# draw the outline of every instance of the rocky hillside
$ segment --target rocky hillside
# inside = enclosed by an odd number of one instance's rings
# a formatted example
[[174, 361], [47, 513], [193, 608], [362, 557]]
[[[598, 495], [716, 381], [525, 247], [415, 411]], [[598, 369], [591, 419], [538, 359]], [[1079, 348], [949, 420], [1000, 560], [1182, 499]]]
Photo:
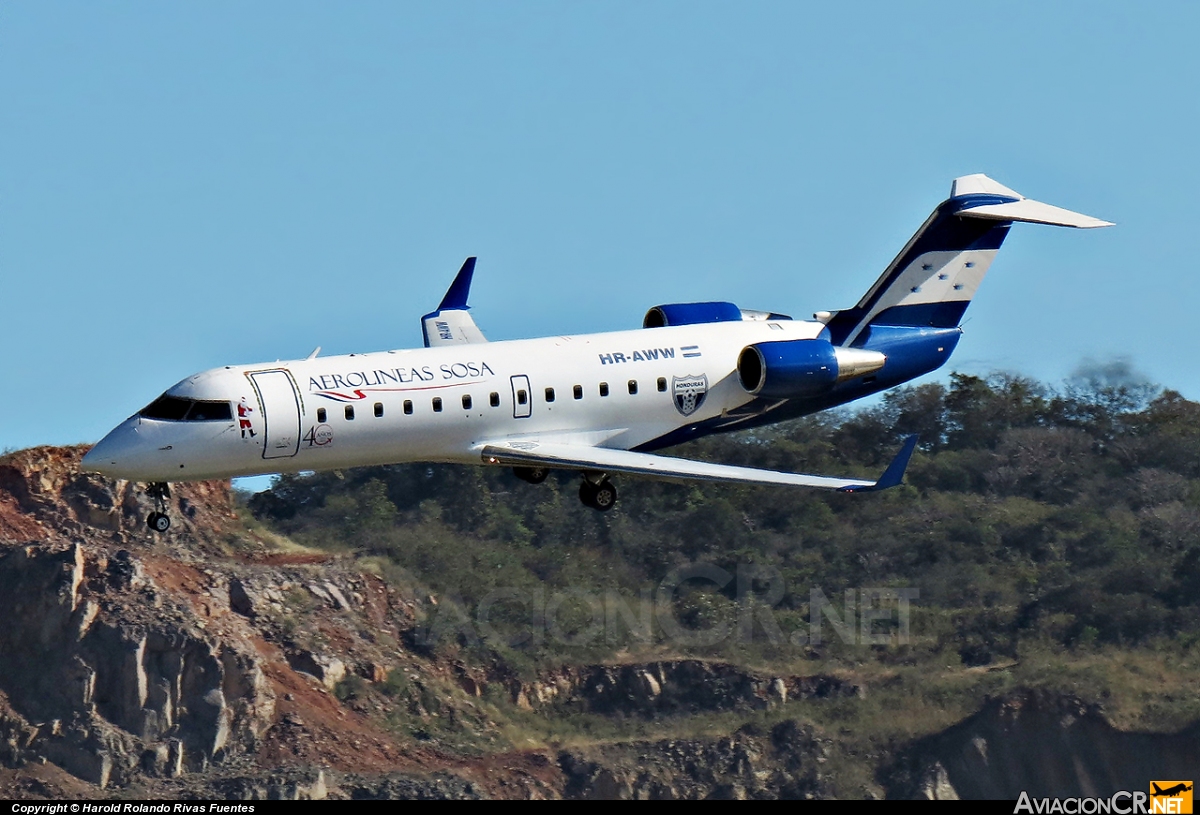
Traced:
[[794, 672], [672, 654], [532, 671], [458, 650], [424, 647], [414, 633], [444, 599], [418, 582], [363, 561], [297, 546], [243, 517], [226, 482], [177, 485], [170, 533], [153, 536], [142, 523], [151, 506], [134, 486], [79, 473], [80, 448], [37, 448], [0, 457], [0, 752], [0, 797], [100, 797], [119, 794], [183, 798], [778, 798], [886, 796], [1012, 796], [1025, 787], [1047, 794], [1145, 786], [1145, 777], [1191, 777], [1199, 763], [1196, 727], [1168, 738], [1117, 730], [1100, 709], [1071, 697], [1010, 690], [964, 721], [905, 742], [864, 749], [838, 720], [874, 714], [870, 704], [891, 704], [887, 678], [838, 670]]
[[1097, 706], [1085, 704], [1077, 699], [1029, 691], [989, 702], [978, 714], [955, 726], [906, 747], [889, 770], [889, 792], [898, 797], [1017, 799], [1022, 790], [1053, 790], [1057, 796], [1106, 796], [1119, 789], [1144, 789], [1148, 778], [1192, 778], [1200, 767], [1200, 721], [1173, 735], [1127, 732], [1114, 729]]

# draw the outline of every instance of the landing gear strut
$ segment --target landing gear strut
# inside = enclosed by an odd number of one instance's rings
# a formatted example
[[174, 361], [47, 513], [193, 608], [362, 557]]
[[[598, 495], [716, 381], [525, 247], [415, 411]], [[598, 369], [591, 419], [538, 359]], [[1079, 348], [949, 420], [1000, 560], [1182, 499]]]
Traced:
[[513, 468], [514, 475], [522, 480], [532, 484], [541, 484], [546, 480], [549, 474], [549, 469], [542, 467], [522, 467], [518, 466]]
[[155, 510], [149, 514], [146, 521], [149, 528], [155, 532], [164, 533], [170, 528], [171, 522], [167, 512], [169, 508], [170, 494], [169, 484], [165, 482], [156, 482], [148, 485], [147, 495], [155, 501]]
[[581, 501], [584, 505], [600, 511], [608, 511], [615, 505], [617, 498], [617, 493], [614, 485], [603, 475], [598, 481], [594, 481], [585, 474], [580, 486], [579, 496]]

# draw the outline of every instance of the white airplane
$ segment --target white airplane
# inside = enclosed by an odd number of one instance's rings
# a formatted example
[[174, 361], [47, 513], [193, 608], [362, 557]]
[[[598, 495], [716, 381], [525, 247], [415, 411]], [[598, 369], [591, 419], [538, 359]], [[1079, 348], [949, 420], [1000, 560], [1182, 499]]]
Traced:
[[169, 482], [422, 461], [509, 466], [525, 481], [540, 483], [552, 468], [581, 471], [581, 502], [600, 511], [612, 508], [618, 496], [608, 474], [797, 486], [847, 491], [879, 490], [899, 484], [917, 439], [910, 437], [879, 479], [793, 474], [665, 457], [654, 452], [701, 436], [779, 422], [846, 403], [911, 380], [944, 365], [960, 338], [960, 320], [1014, 221], [1084, 228], [1111, 226], [1108, 222], [1033, 201], [980, 174], [955, 179], [949, 199], [941, 203], [855, 307], [802, 320], [717, 302], [660, 305], [650, 309], [638, 331], [487, 342], [467, 310], [475, 257], [466, 260], [436, 311], [422, 317], [425, 348], [321, 358], [315, 352], [302, 361], [226, 366], [187, 377], [109, 433], [82, 459], [86, 471], [146, 483], [157, 507], [147, 520], [152, 530], [168, 530]]

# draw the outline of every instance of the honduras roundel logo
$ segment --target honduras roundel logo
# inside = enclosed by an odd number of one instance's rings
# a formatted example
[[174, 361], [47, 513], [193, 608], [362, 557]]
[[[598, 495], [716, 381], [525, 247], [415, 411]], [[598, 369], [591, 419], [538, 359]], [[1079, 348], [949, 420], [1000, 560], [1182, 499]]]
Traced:
[[708, 389], [707, 375], [672, 377], [672, 395], [675, 406], [679, 413], [685, 417], [693, 414], [703, 405]]

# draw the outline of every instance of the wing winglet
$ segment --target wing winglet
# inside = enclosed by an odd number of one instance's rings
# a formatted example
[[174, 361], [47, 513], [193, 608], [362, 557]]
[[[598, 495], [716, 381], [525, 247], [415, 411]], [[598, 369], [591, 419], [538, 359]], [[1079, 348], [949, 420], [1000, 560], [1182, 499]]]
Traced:
[[916, 434], [908, 436], [900, 450], [890, 463], [878, 480], [870, 486], [860, 487], [851, 486], [844, 488], [840, 491], [853, 492], [859, 492], [878, 491], [898, 486], [901, 482], [919, 438]]
[[482, 343], [487, 341], [469, 314], [468, 297], [477, 258], [473, 256], [466, 259], [436, 310], [422, 317], [422, 329], [425, 346], [429, 347], [456, 344]]
[[438, 307], [438, 311], [450, 309], [468, 309], [467, 301], [477, 259], [473, 256], [467, 258], [447, 291]]

